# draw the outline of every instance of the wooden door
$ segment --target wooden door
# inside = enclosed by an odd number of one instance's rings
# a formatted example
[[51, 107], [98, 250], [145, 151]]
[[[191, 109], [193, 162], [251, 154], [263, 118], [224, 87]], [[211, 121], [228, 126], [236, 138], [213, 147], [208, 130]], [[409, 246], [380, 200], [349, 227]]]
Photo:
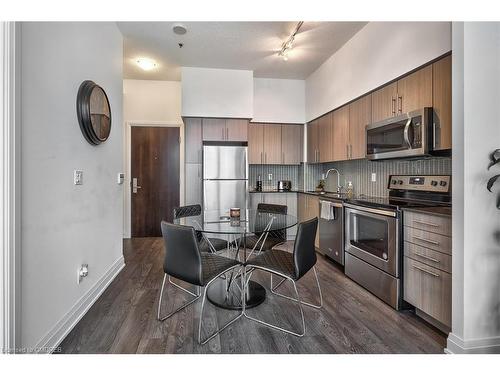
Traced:
[[184, 118], [185, 142], [185, 163], [202, 163], [202, 118]]
[[348, 160], [349, 127], [349, 106], [347, 105], [338, 109], [333, 112], [333, 161]]
[[204, 141], [224, 141], [226, 137], [226, 119], [207, 118], [202, 119], [202, 133]]
[[424, 107], [432, 107], [432, 65], [429, 65], [403, 78], [397, 82], [398, 98], [397, 102], [398, 114], [405, 113], [423, 108]]
[[180, 185], [179, 168], [180, 159], [179, 140], [179, 127], [131, 127], [131, 177], [137, 179], [137, 185], [140, 186], [134, 194], [132, 190], [131, 199], [131, 225], [132, 237], [156, 237], [161, 236], [161, 228], [160, 224], [162, 220], [173, 221], [173, 208], [179, 205], [179, 189]]
[[281, 132], [282, 161], [283, 164], [300, 164], [303, 159], [303, 125], [282, 125]]
[[397, 82], [394, 82], [377, 90], [373, 92], [371, 96], [372, 100], [372, 122], [377, 122], [396, 115], [397, 111], [396, 105], [397, 97]]
[[307, 124], [307, 161], [310, 163], [314, 163], [319, 162], [317, 152], [318, 154], [318, 119], [312, 121]]
[[433, 118], [435, 131], [434, 150], [442, 150], [451, 149], [452, 145], [452, 87], [451, 74], [452, 58], [451, 55], [438, 61], [433, 64], [433, 107], [434, 111]]
[[281, 134], [281, 124], [266, 124], [263, 126], [264, 130], [264, 140], [263, 144], [264, 154], [264, 164], [281, 164], [282, 157]]
[[334, 145], [333, 138], [333, 117], [332, 112], [324, 115], [318, 119], [318, 138], [319, 160], [321, 162], [328, 162], [333, 160], [334, 153], [333, 150]]
[[263, 149], [264, 125], [257, 123], [251, 123], [248, 127], [248, 164], [263, 164], [264, 157], [263, 156]]
[[233, 141], [244, 142], [248, 140], [248, 119], [226, 119], [226, 132], [225, 141]]
[[372, 104], [371, 95], [367, 95], [350, 104], [349, 113], [349, 159], [363, 159], [366, 155], [366, 133], [365, 126], [371, 123], [371, 116], [372, 112], [371, 105]]

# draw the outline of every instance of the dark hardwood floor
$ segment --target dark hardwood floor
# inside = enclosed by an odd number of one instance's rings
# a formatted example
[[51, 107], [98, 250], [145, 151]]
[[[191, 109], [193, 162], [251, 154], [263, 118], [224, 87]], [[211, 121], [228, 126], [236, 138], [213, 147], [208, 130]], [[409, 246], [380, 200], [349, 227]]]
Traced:
[[[162, 278], [163, 243], [160, 238], [138, 238], [124, 241], [125, 267], [122, 271], [61, 344], [61, 353], [443, 353], [446, 337], [410, 312], [397, 312], [346, 277], [338, 268], [320, 256], [317, 267], [325, 303], [320, 311], [305, 306], [306, 334], [301, 338], [285, 334], [263, 326], [244, 318], [240, 319], [204, 346], [197, 345], [196, 336], [202, 299], [162, 323], [156, 320], [156, 316]], [[300, 327], [300, 316], [295, 303], [269, 294], [264, 303], [249, 312], [253, 315], [290, 327]], [[204, 314], [204, 326], [213, 329], [229, 320], [236, 312], [219, 309], [207, 302]], [[317, 295], [312, 271], [299, 282], [299, 291], [304, 299], [316, 301]], [[175, 288], [168, 287], [163, 307], [170, 310], [173, 302], [177, 307], [189, 298]], [[269, 274], [257, 274], [255, 279], [269, 286]], [[283, 291], [290, 292], [285, 285]]]

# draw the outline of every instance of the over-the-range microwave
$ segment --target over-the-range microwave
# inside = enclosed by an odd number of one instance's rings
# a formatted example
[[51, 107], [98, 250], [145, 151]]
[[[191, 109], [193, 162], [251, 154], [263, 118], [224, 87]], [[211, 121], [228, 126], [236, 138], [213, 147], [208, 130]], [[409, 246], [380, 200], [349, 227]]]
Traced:
[[426, 107], [419, 110], [407, 113], [378, 122], [366, 126], [366, 154], [368, 159], [373, 160], [377, 160], [395, 158], [416, 157], [429, 155], [432, 150], [433, 135], [432, 130], [432, 121], [433, 111], [431, 107]]

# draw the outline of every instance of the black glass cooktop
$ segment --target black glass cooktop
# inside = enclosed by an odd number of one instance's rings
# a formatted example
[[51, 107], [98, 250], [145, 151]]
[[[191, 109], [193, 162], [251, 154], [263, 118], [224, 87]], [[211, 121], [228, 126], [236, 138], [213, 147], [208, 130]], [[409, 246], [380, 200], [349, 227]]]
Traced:
[[394, 209], [426, 207], [445, 206], [451, 206], [448, 202], [428, 200], [417, 200], [407, 199], [395, 197], [371, 197], [360, 196], [348, 200], [349, 203], [367, 207], [380, 208]]

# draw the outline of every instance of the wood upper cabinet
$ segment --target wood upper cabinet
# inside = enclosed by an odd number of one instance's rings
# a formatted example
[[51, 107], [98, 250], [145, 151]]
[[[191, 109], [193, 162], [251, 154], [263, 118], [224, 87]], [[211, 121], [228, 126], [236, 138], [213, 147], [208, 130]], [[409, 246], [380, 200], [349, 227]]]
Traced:
[[319, 156], [318, 158], [319, 148], [319, 141], [318, 124], [318, 120], [313, 120], [307, 124], [307, 161], [310, 163], [315, 163], [319, 162]]
[[300, 164], [303, 159], [303, 125], [292, 125], [284, 124], [281, 128], [281, 140], [282, 160], [282, 164]]
[[202, 121], [202, 128], [203, 130], [202, 135], [204, 141], [224, 141], [226, 132], [226, 119], [207, 118], [203, 118]]
[[333, 123], [333, 116], [331, 112], [326, 114], [319, 118], [317, 126], [318, 130], [318, 140], [319, 162], [328, 162], [333, 160], [334, 155], [333, 148], [334, 150], [333, 136], [334, 138]]
[[434, 63], [432, 67], [433, 69], [433, 104], [434, 114], [433, 112], [434, 132], [434, 150], [442, 150], [451, 149], [452, 143], [452, 83], [451, 78], [452, 57], [450, 55]]
[[202, 118], [184, 118], [184, 126], [185, 138], [184, 142], [185, 148], [185, 163], [202, 163]]
[[418, 70], [411, 74], [397, 81], [397, 89], [398, 93], [397, 104], [398, 114], [405, 113], [423, 108], [424, 107], [432, 107], [433, 75], [432, 69], [433, 71], [432, 65], [428, 65], [428, 66]]
[[248, 127], [248, 164], [263, 164], [263, 153], [264, 131], [264, 125], [257, 123], [251, 123]]
[[367, 95], [351, 103], [349, 107], [349, 159], [361, 159], [366, 157], [366, 126], [372, 122], [372, 100], [371, 95]]
[[348, 160], [349, 140], [349, 106], [344, 106], [334, 111], [333, 114], [333, 161]]
[[394, 82], [375, 91], [371, 94], [372, 104], [372, 122], [377, 122], [396, 115], [397, 111], [397, 88], [398, 90], [397, 82]]
[[243, 142], [248, 140], [248, 125], [249, 121], [246, 119], [226, 119], [226, 141], [239, 141]]
[[202, 128], [203, 130], [202, 135], [204, 141], [248, 141], [248, 120], [244, 119], [231, 119], [209, 118], [204, 118], [202, 121]]
[[264, 164], [282, 164], [282, 155], [281, 132], [281, 124], [265, 124], [264, 127], [264, 140], [263, 144], [264, 156]]

